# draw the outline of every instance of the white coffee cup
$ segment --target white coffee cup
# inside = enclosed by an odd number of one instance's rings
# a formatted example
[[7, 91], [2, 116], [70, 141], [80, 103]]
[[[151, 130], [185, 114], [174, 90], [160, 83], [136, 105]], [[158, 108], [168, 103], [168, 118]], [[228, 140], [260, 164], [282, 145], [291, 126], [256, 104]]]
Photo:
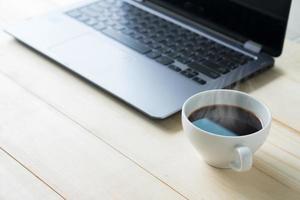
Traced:
[[[269, 109], [263, 104], [254, 98], [245, 93], [232, 90], [211, 90], [196, 94], [190, 98], [184, 103], [182, 111], [182, 122], [185, 134], [186, 134], [192, 144], [208, 164], [218, 168], [230, 168], [236, 171], [246, 171], [251, 169], [253, 161], [253, 155], [265, 141], [268, 135], [270, 129], [272, 118]], [[262, 129], [252, 134], [241, 136], [224, 136], [208, 132], [199, 128], [192, 123], [188, 118], [193, 112], [203, 107], [210, 106], [213, 105], [224, 105], [237, 106], [249, 111], [256, 115], [260, 120], [262, 124]]]

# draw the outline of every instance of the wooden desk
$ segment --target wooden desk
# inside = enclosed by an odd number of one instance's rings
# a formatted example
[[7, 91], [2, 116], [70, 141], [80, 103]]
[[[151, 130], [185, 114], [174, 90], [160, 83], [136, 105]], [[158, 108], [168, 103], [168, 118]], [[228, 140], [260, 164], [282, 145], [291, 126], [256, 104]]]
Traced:
[[[1, 32], [0, 37], [0, 199], [20, 199], [24, 200], [39, 199], [78, 199], [82, 200], [99, 199], [173, 199], [271, 199], [300, 199], [300, 45], [287, 41], [284, 55], [278, 60], [275, 68], [250, 80], [239, 86], [241, 90], [248, 92], [268, 105], [271, 109], [274, 117], [271, 133], [265, 145], [257, 152], [253, 169], [246, 173], [238, 173], [228, 170], [219, 170], [206, 165], [183, 135], [179, 114], [164, 121], [153, 121], [112, 97], [82, 81], [75, 76], [16, 42], [13, 38]], [[0, 25], [46, 11], [72, 1], [72, 0], [12, 0], [0, 5]]]

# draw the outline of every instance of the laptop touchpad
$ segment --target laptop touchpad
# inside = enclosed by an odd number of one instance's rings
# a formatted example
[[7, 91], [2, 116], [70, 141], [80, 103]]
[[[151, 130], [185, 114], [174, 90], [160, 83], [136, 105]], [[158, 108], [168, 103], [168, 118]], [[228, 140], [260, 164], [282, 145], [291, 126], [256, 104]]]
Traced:
[[72, 39], [73, 40], [68, 40], [62, 43], [50, 48], [50, 51], [56, 55], [54, 56], [59, 56], [64, 65], [72, 67], [73, 70], [76, 70], [88, 72], [89, 69], [93, 69], [93, 73], [95, 72], [94, 70], [101, 69], [101, 71], [109, 67], [109, 63], [107, 63], [110, 59], [115, 61], [114, 57], [120, 57], [120, 51], [115, 48], [112, 41], [106, 41], [110, 38], [97, 37], [93, 35], [88, 33]]

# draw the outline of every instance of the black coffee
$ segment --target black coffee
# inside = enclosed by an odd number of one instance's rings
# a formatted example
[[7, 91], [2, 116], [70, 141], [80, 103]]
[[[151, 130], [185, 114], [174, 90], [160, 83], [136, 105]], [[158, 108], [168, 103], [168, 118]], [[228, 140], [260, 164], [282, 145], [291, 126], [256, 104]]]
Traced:
[[256, 132], [262, 129], [262, 123], [255, 114], [240, 107], [235, 106], [223, 105], [216, 105], [204, 107], [195, 111], [189, 116], [189, 120], [195, 125], [201, 129], [215, 134], [226, 136], [242, 136], [251, 134]]

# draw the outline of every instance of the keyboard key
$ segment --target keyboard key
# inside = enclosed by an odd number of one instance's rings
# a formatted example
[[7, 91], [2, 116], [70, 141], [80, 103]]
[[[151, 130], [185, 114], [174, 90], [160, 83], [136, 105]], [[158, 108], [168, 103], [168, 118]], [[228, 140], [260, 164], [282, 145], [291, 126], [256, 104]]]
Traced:
[[177, 72], [178, 72], [182, 71], [180, 67], [174, 65], [170, 65], [169, 68]]
[[106, 22], [105, 20], [106, 25], [110, 26], [114, 26], [115, 24], [115, 22], [111, 20], [107, 20]]
[[150, 43], [149, 42], [149, 46], [154, 49], [158, 49], [162, 48], [162, 45], [158, 43], [154, 42]]
[[143, 27], [140, 27], [138, 30], [138, 32], [142, 33], [140, 34], [145, 34], [147, 31], [148, 30]]
[[129, 20], [125, 18], [123, 18], [119, 20], [119, 23], [125, 26], [127, 26], [129, 24]]
[[169, 52], [165, 54], [171, 58], [175, 59], [179, 56], [178, 55], [176, 52], [172, 51]]
[[147, 57], [148, 57], [152, 59], [155, 59], [161, 56], [161, 54], [159, 52], [153, 51], [149, 53], [148, 52]]
[[92, 4], [88, 6], [87, 7], [92, 10], [98, 12], [103, 10], [103, 8], [96, 3], [94, 4]]
[[108, 36], [112, 38], [133, 49], [140, 53], [145, 54], [151, 51], [151, 49], [143, 44], [123, 34], [112, 29], [106, 29], [101, 32]]
[[239, 64], [235, 63], [232, 62], [225, 59], [223, 59], [217, 63], [220, 64], [218, 65], [224, 66], [232, 70], [233, 70], [240, 66]]
[[130, 34], [131, 37], [137, 40], [143, 39], [141, 38], [143, 37], [140, 33], [136, 32], [132, 32], [132, 34]]
[[229, 63], [231, 69], [235, 69], [239, 67], [240, 65], [236, 63], [230, 62]]
[[82, 15], [82, 13], [76, 10], [71, 11], [67, 12], [68, 15], [72, 17], [77, 18]]
[[181, 55], [180, 54], [177, 58], [176, 56], [176, 60], [183, 64], [187, 64], [189, 61], [187, 58]]
[[205, 85], [207, 82], [204, 80], [198, 77], [194, 77], [196, 78], [193, 78], [193, 80], [202, 85]]
[[180, 53], [181, 54], [186, 57], [189, 57], [193, 55], [193, 52], [189, 50], [181, 50]]
[[81, 15], [76, 18], [76, 19], [82, 22], [85, 22], [89, 20], [90, 18], [84, 15]]
[[134, 31], [130, 29], [126, 28], [122, 30], [122, 34], [123, 33], [127, 35], [131, 35], [134, 34]]
[[119, 31], [121, 31], [125, 29], [126, 27], [120, 24], [116, 24], [112, 27], [115, 29]]
[[95, 25], [94, 26], [95, 29], [99, 31], [100, 31], [106, 28], [106, 26], [102, 23], [101, 22]]
[[173, 51], [169, 48], [165, 47], [160, 50], [160, 51], [165, 54], [168, 54], [172, 52]]
[[80, 10], [80, 11], [87, 16], [92, 17], [96, 17], [100, 14], [98, 12], [91, 9], [87, 7], [83, 8]]
[[205, 61], [201, 63], [203, 65], [210, 69], [214, 69], [213, 70], [218, 72], [222, 74], [226, 74], [231, 71], [225, 66], [222, 66], [209, 61]]
[[142, 41], [143, 43], [148, 44], [146, 45], [152, 44], [153, 41], [152, 40], [147, 38], [143, 38]]
[[182, 74], [188, 78], [190, 78], [195, 77], [193, 75], [187, 72], [183, 72]]
[[97, 24], [98, 22], [98, 21], [94, 19], [90, 19], [86, 21], [85, 20], [85, 24], [90, 25], [88, 26], [93, 26]]
[[198, 75], [199, 73], [196, 71], [190, 68], [187, 68], [186, 71], [192, 74], [194, 74], [194, 76]]
[[158, 42], [162, 42], [165, 38], [164, 36], [160, 35], [161, 36], [157, 36], [156, 38], [153, 39]]
[[199, 74], [196, 72], [194, 72], [188, 69], [189, 70], [186, 70], [180, 73], [189, 78], [191, 78], [196, 76]]
[[173, 63], [175, 61], [167, 57], [163, 56], [161, 58], [160, 56], [157, 60], [156, 58], [156, 61], [164, 65], [168, 65]]
[[221, 74], [216, 73], [218, 72], [213, 71], [205, 66], [200, 64], [201, 63], [192, 63], [188, 65], [188, 66], [197, 71], [204, 74], [205, 75], [211, 78], [215, 79], [221, 76], [219, 75]]

